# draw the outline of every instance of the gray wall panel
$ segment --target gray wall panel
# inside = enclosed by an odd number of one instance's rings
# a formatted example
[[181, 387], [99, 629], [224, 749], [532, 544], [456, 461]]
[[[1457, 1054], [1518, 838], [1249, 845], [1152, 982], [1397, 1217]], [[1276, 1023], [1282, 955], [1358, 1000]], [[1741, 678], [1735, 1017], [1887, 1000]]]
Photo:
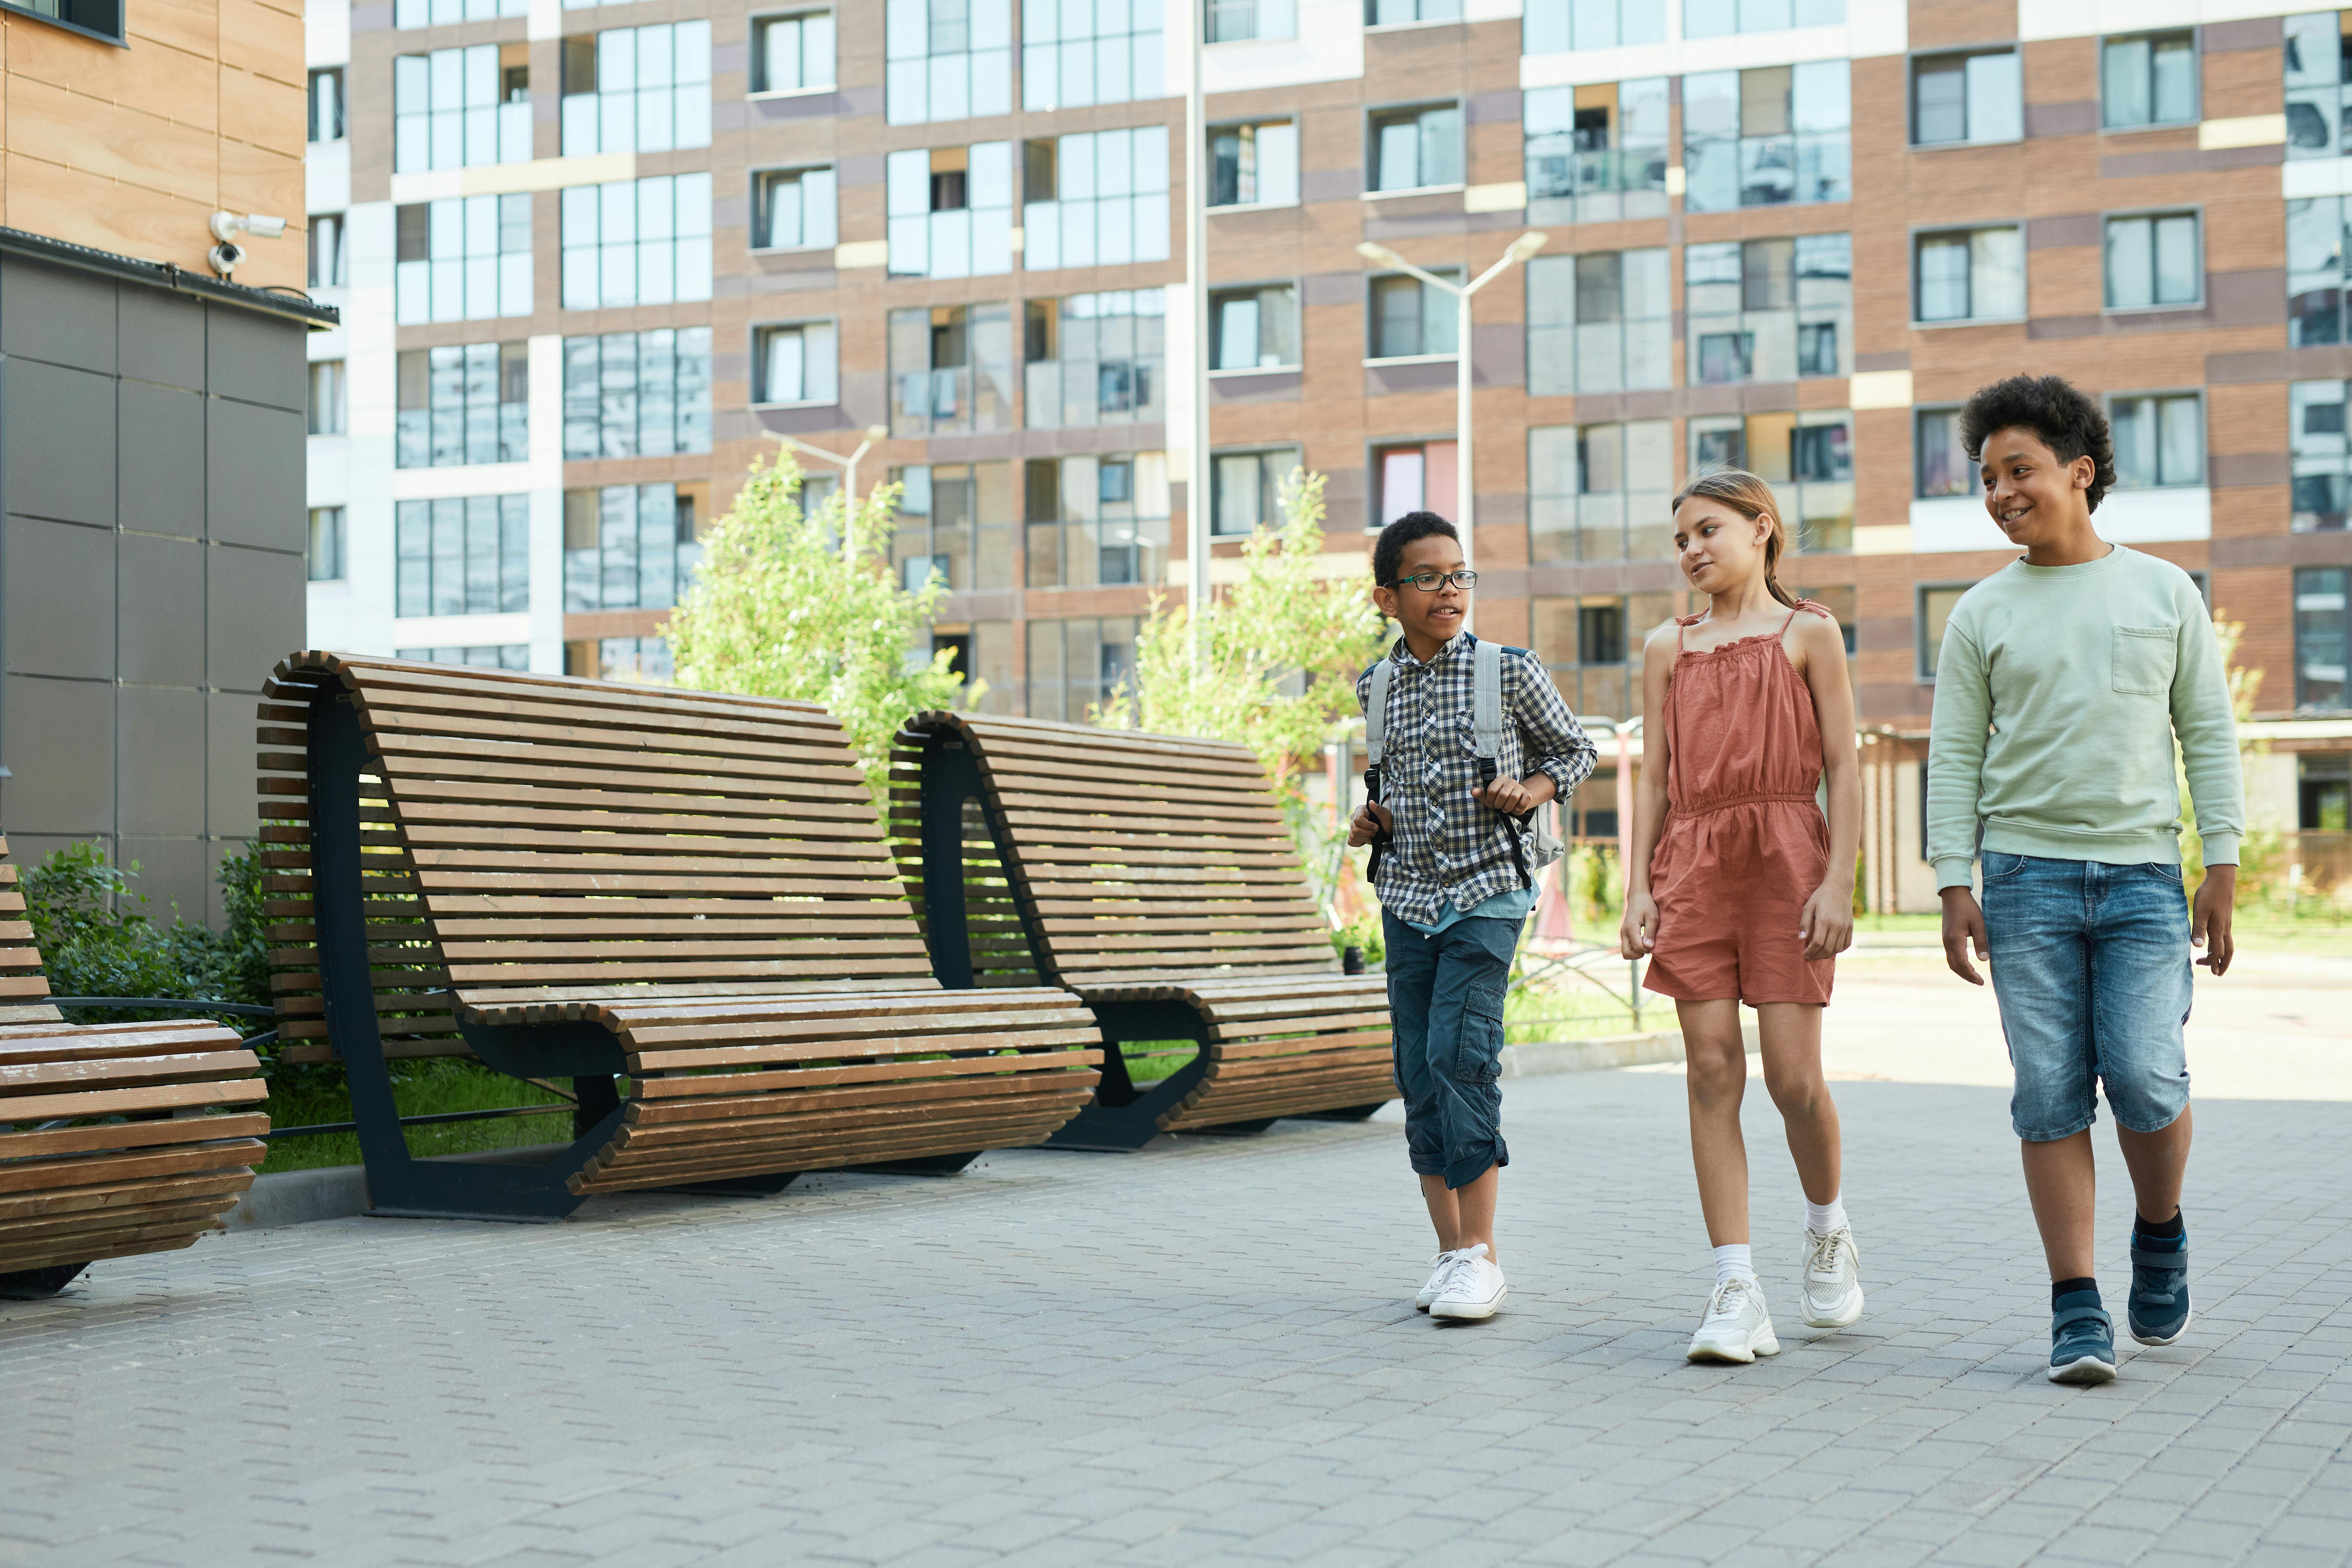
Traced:
[[205, 485], [211, 538], [226, 542], [299, 552], [307, 549], [306, 435], [304, 416], [215, 398], [208, 401]]
[[203, 684], [205, 655], [204, 577], [205, 565], [204, 546], [192, 542], [127, 533], [121, 536], [119, 550], [119, 674], [125, 682], [194, 688]]
[[117, 535], [110, 530], [19, 517], [7, 518], [6, 662], [9, 671], [109, 680], [116, 675], [115, 594]]
[[114, 831], [114, 688], [109, 683], [11, 675], [6, 679], [6, 710], [10, 734], [5, 761], [13, 775], [6, 783], [5, 800], [7, 822], [27, 831], [84, 838]]
[[116, 384], [109, 376], [11, 357], [5, 366], [4, 418], [7, 504], [14, 512], [112, 526], [116, 520]]
[[190, 761], [205, 753], [206, 724], [205, 694], [196, 689], [126, 686], [117, 689], [117, 826], [121, 833], [195, 837], [205, 830], [205, 793]]
[[281, 658], [302, 644], [306, 603], [306, 567], [302, 557], [217, 544], [208, 550], [206, 591], [207, 684], [220, 689], [257, 693]]
[[243, 839], [258, 834], [257, 716], [258, 698], [250, 694], [211, 692], [206, 697], [205, 770], [210, 833]]
[[121, 526], [126, 530], [200, 538], [204, 535], [206, 502], [205, 399], [199, 394], [126, 380], [119, 384], [118, 501]]
[[0, 262], [0, 352], [113, 374], [116, 371], [117, 314], [115, 288], [80, 274], [12, 256]]
[[295, 322], [251, 314], [227, 307], [207, 306], [207, 390], [215, 396], [234, 398], [302, 413], [307, 396], [306, 330]]
[[143, 911], [158, 927], [169, 927], [176, 914], [194, 922], [204, 920], [211, 863], [205, 843], [194, 836], [162, 837], [125, 835], [118, 839], [114, 852], [119, 864], [137, 863], [140, 869], [132, 887], [148, 898]]
[[205, 308], [201, 302], [150, 289], [120, 289], [120, 373], [122, 376], [200, 392], [205, 388], [206, 348]]

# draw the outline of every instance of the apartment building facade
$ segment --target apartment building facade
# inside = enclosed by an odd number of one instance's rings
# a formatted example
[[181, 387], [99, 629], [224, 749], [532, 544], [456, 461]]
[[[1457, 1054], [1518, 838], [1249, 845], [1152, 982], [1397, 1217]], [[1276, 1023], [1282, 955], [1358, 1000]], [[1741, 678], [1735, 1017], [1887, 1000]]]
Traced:
[[[545, 669], [662, 677], [661, 621], [750, 463], [792, 436], [840, 453], [881, 428], [861, 472], [905, 486], [893, 570], [947, 582], [935, 628], [998, 710], [1077, 720], [1123, 676], [1153, 598], [1183, 595], [1193, 334], [1207, 333], [1213, 581], [1297, 463], [1328, 476], [1328, 573], [1361, 572], [1368, 531], [1419, 504], [1452, 510], [1458, 356], [1474, 374], [1480, 631], [1537, 648], [1580, 713], [1635, 717], [1642, 635], [1684, 605], [1664, 502], [1695, 465], [1738, 462], [1780, 486], [1801, 544], [1784, 574], [1845, 624], [1863, 716], [1886, 748], [1873, 813], [1890, 904], [1919, 901], [1917, 763], [1943, 618], [1960, 592], [2012, 557], [1974, 499], [1953, 413], [1975, 385], [2020, 370], [2063, 374], [2108, 400], [2123, 481], [2098, 513], [2103, 531], [2189, 568], [2233, 623], [2273, 747], [2256, 811], [2279, 829], [2342, 833], [2350, 756], [2347, 429], [2347, 14], [2214, 0], [1207, 0], [1207, 315], [1195, 321], [1182, 268], [1189, 8], [1171, 0], [666, 0], [578, 8], [542, 0], [326, 1], [310, 8], [312, 285], [348, 323], [312, 347], [345, 401], [312, 416], [312, 640]], [[1467, 345], [1443, 294], [1358, 258], [1368, 238], [1440, 275], [1475, 276], [1528, 227], [1547, 248], [1477, 297]], [[1580, 830], [1614, 833], [1615, 793], [1604, 773], [1575, 803]]]

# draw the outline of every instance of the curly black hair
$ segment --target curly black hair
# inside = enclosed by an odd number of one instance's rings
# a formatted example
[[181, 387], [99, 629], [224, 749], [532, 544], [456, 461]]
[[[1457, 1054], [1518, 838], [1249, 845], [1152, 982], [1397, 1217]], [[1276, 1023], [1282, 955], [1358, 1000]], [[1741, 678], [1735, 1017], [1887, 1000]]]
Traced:
[[1458, 541], [1459, 535], [1454, 524], [1441, 515], [1426, 510], [1407, 512], [1388, 524], [1379, 535], [1371, 557], [1376, 585], [1391, 586], [1396, 583], [1403, 552], [1411, 542], [1435, 534]]
[[1978, 389], [1966, 403], [1960, 416], [1960, 441], [1970, 462], [1981, 462], [1984, 444], [1995, 432], [2017, 426], [2032, 430], [2064, 465], [2088, 455], [2095, 462], [2095, 476], [2086, 494], [2087, 508], [2094, 511], [2117, 479], [2109, 423], [2097, 400], [2059, 376], [2016, 375]]

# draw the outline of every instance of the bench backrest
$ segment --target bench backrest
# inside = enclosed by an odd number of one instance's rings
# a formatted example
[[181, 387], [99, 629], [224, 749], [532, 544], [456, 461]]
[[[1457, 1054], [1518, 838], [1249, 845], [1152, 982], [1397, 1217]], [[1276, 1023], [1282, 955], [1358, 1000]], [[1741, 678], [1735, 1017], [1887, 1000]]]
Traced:
[[[263, 812], [276, 871], [308, 872], [308, 726], [313, 702], [352, 703], [370, 753], [361, 802], [365, 886], [380, 1012], [406, 1013], [406, 1029], [385, 1028], [390, 1055], [428, 1054], [451, 1034], [443, 985], [462, 998], [530, 993], [549, 998], [747, 994], [937, 988], [864, 778], [838, 722], [812, 704], [458, 667], [305, 652], [280, 666], [262, 710]], [[318, 1037], [315, 959], [298, 949], [282, 953], [281, 1007]], [[272, 876], [273, 914], [293, 915], [280, 940], [312, 941], [309, 875]]]
[[[1082, 987], [1137, 984], [1215, 973], [1237, 976], [1338, 973], [1328, 922], [1309, 892], [1287, 823], [1263, 768], [1248, 748], [1191, 738], [962, 712], [921, 714], [907, 727], [908, 752], [941, 742], [961, 742], [977, 762], [984, 804], [1003, 868], [1039, 966], [1053, 983]], [[898, 823], [902, 840], [920, 830], [901, 790]]]
[[28, 920], [17, 867], [9, 860], [5, 837], [0, 837], [0, 1025], [59, 1021], [62, 1015], [45, 1000], [53, 993], [43, 973], [44, 963]]

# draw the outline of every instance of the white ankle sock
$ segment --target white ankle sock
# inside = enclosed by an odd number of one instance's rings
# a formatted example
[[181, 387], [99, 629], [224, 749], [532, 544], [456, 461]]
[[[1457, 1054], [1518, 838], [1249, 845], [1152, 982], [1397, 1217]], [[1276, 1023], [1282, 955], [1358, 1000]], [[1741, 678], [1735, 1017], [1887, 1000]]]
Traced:
[[1752, 1283], [1756, 1281], [1751, 1258], [1751, 1246], [1748, 1244], [1727, 1244], [1712, 1247], [1717, 1286], [1734, 1278], [1743, 1279]]
[[1816, 1205], [1808, 1200], [1806, 1204], [1808, 1229], [1817, 1236], [1829, 1236], [1838, 1229], [1850, 1226], [1841, 1195], [1833, 1197], [1827, 1205]]

